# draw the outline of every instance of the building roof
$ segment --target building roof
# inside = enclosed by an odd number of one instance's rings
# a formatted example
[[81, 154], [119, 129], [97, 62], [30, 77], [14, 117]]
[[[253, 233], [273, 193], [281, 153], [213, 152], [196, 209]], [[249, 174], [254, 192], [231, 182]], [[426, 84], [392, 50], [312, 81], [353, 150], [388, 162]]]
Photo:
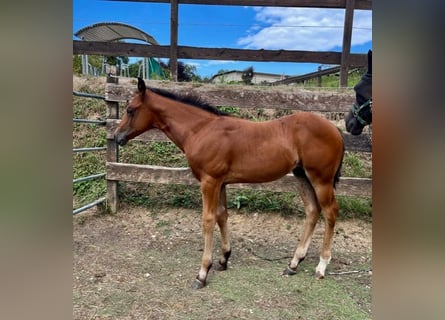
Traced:
[[111, 22], [106, 22], [102, 23], [99, 23], [88, 26], [79, 30], [74, 35], [84, 41], [102, 41], [106, 42], [115, 41], [126, 39], [132, 39], [144, 41], [150, 44], [155, 45], [159, 44], [153, 37], [143, 31], [132, 26], [121, 23]]

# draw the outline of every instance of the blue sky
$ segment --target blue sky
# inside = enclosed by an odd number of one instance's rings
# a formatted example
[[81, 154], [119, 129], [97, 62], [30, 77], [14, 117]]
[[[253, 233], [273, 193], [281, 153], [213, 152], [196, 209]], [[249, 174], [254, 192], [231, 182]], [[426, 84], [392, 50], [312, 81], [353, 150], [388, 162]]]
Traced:
[[[344, 9], [290, 8], [199, 5], [191, 5], [179, 4], [179, 21], [178, 44], [186, 46], [207, 47], [221, 47], [245, 49], [254, 49], [326, 51], [341, 51], [343, 33]], [[96, 0], [73, 0], [73, 38], [78, 40], [74, 35], [79, 29], [96, 23], [107, 22], [118, 22], [128, 24], [140, 29], [151, 35], [162, 45], [168, 45], [170, 41], [170, 4], [164, 3], [119, 2]], [[180, 60], [185, 63], [195, 65], [197, 73], [202, 77], [210, 77], [222, 70], [242, 70], [250, 66], [254, 66], [254, 71], [290, 75], [298, 75], [317, 70], [319, 64], [305, 63], [295, 63], [192, 60]], [[372, 12], [365, 10], [355, 10], [351, 53], [365, 53], [372, 48]]]

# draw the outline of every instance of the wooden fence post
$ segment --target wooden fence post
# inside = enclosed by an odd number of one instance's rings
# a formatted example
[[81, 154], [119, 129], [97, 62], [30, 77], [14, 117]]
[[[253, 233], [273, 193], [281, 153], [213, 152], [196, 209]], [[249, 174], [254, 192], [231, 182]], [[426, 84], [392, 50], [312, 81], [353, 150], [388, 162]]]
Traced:
[[171, 23], [170, 25], [171, 29], [170, 52], [170, 69], [172, 77], [172, 81], [178, 81], [178, 61], [177, 63], [178, 55], [178, 0], [171, 0]]
[[340, 79], [340, 87], [347, 87], [349, 66], [350, 64], [350, 54], [352, 33], [353, 19], [355, 4], [355, 0], [346, 0], [345, 18], [344, 25], [343, 41], [342, 50], [341, 60]]
[[[118, 196], [118, 181], [114, 180], [107, 180], [107, 202], [109, 209], [111, 213], [116, 213], [118, 209], [118, 205], [119, 201]], [[114, 138], [107, 138], [107, 153], [106, 162], [119, 162], [119, 151], [118, 146]], [[107, 105], [107, 119], [119, 119], [119, 103], [114, 101], [109, 101], [105, 100]], [[118, 78], [109, 75], [107, 78], [107, 83], [118, 83]], [[108, 127], [112, 125], [107, 120], [107, 133], [108, 131]], [[107, 99], [107, 97], [104, 98]]]

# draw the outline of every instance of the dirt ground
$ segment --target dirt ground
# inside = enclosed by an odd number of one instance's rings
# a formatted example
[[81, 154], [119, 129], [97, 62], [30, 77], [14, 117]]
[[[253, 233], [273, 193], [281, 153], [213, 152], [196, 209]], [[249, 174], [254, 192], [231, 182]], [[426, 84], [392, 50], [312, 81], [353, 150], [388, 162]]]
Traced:
[[[207, 288], [193, 291], [191, 284], [198, 271], [203, 245], [200, 210], [168, 209], [153, 211], [138, 207], [130, 207], [124, 205], [116, 215], [100, 214], [94, 209], [75, 216], [73, 220], [73, 319], [371, 319], [371, 284], [372, 224], [361, 220], [337, 221], [332, 253], [333, 257], [324, 280], [318, 281], [312, 276], [318, 261], [324, 227], [322, 219], [318, 224], [305, 261], [301, 263], [297, 275], [290, 277], [281, 276], [282, 271], [290, 260], [296, 246], [303, 222], [302, 217], [286, 216], [275, 213], [256, 213], [242, 214], [230, 211], [229, 224], [231, 232], [232, 255], [227, 272], [210, 271]], [[215, 229], [214, 261], [219, 259], [219, 231]]]

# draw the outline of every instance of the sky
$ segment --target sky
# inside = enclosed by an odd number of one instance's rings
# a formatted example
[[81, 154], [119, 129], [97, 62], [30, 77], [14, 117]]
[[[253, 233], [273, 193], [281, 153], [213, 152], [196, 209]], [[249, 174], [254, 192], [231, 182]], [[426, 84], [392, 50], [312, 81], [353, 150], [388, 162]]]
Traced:
[[[341, 52], [345, 9], [262, 7], [195, 5], [179, 4], [179, 11], [178, 45], [202, 47], [249, 49], [324, 51], [332, 51]], [[109, 22], [125, 23], [142, 30], [156, 39], [160, 45], [170, 45], [170, 5], [166, 3], [154, 3], [93, 0], [73, 0], [73, 40], [80, 40], [74, 36], [78, 30], [96, 23]], [[306, 63], [257, 62], [241, 61], [201, 60], [181, 59], [184, 63], [194, 65], [199, 76], [209, 78], [222, 70], [243, 70], [253, 65], [255, 72], [273, 73], [291, 76], [316, 71], [320, 64]], [[372, 10], [355, 10], [353, 24], [351, 53], [365, 53], [372, 48]], [[137, 58], [131, 58], [130, 62], [134, 62]], [[330, 65], [322, 65], [323, 70]]]

